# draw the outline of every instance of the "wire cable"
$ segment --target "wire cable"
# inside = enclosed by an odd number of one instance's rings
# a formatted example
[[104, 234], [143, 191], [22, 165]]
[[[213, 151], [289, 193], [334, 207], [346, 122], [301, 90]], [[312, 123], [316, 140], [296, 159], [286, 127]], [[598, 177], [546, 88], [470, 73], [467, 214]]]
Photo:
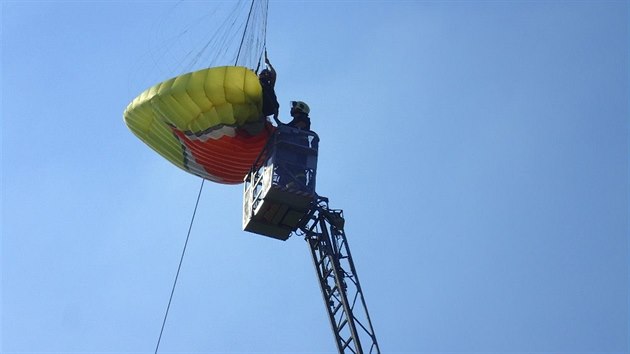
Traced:
[[174, 281], [165, 313], [161, 329], [155, 350], [155, 354], [157, 354], [165, 326], [176, 286], [180, 272], [186, 250], [187, 246], [190, 236], [196, 213], [205, 181], [203, 178], [202, 180], [197, 198], [191, 219], [185, 243], [183, 248], [178, 267]]

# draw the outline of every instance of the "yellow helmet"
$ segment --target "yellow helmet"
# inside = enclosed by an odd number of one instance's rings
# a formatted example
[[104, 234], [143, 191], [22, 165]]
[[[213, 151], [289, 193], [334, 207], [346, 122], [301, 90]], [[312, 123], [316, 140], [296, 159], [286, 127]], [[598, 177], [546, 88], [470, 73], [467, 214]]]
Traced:
[[303, 112], [303, 113], [308, 115], [310, 113], [310, 109], [308, 105], [304, 102], [300, 101], [291, 101], [291, 107], [292, 109], [296, 109], [299, 111]]

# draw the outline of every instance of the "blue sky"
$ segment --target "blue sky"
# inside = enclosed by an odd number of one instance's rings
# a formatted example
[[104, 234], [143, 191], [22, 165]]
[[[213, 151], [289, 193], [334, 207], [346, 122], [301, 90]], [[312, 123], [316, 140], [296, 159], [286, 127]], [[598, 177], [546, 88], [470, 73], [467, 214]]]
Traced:
[[[372, 1], [368, 2], [272, 1], [269, 6], [268, 51], [278, 74], [277, 92], [285, 122], [290, 100], [306, 100], [312, 109], [313, 128], [321, 137], [317, 191], [331, 200], [331, 207], [345, 209], [347, 233], [381, 349], [391, 353], [628, 353], [628, 260], [629, 6], [627, 1]], [[219, 2], [77, 1], [3, 1], [1, 5], [2, 263], [1, 352], [6, 353], [153, 353], [200, 182], [155, 154], [128, 131], [122, 120], [123, 109], [141, 90], [175, 75], [178, 54], [201, 49], [192, 38], [205, 38]], [[206, 183], [159, 352], [214, 353], [332, 353], [336, 350], [306, 243], [297, 237], [281, 242], [241, 231], [241, 187]]]

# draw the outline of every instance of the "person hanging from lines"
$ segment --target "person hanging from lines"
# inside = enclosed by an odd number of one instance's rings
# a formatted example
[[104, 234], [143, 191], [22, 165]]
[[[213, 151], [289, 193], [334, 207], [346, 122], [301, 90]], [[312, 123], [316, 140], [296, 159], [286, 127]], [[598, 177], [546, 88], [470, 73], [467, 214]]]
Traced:
[[265, 62], [266, 68], [261, 71], [259, 75], [259, 79], [262, 90], [262, 110], [265, 117], [273, 115], [274, 120], [278, 119], [279, 104], [277, 98], [275, 91], [276, 73], [268, 58], [266, 49], [265, 51]]
[[[250, 122], [241, 127], [251, 135], [258, 135], [267, 125], [268, 120], [267, 117], [272, 116], [276, 121], [278, 116], [279, 105], [275, 91], [276, 73], [268, 58], [266, 49], [265, 51], [265, 67], [258, 75], [258, 76], [262, 91], [262, 115], [258, 121]], [[254, 71], [257, 72], [258, 68]]]

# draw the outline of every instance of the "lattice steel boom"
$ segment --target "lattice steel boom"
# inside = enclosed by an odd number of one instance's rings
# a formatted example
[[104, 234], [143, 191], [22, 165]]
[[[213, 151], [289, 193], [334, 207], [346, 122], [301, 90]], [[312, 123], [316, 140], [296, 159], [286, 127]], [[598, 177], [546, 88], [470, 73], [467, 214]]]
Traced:
[[381, 353], [378, 344], [348, 244], [344, 229], [345, 222], [342, 210], [335, 210], [329, 209], [327, 198], [318, 197], [306, 219], [306, 223], [300, 227], [309, 245], [332, 329], [334, 333], [339, 353]]

